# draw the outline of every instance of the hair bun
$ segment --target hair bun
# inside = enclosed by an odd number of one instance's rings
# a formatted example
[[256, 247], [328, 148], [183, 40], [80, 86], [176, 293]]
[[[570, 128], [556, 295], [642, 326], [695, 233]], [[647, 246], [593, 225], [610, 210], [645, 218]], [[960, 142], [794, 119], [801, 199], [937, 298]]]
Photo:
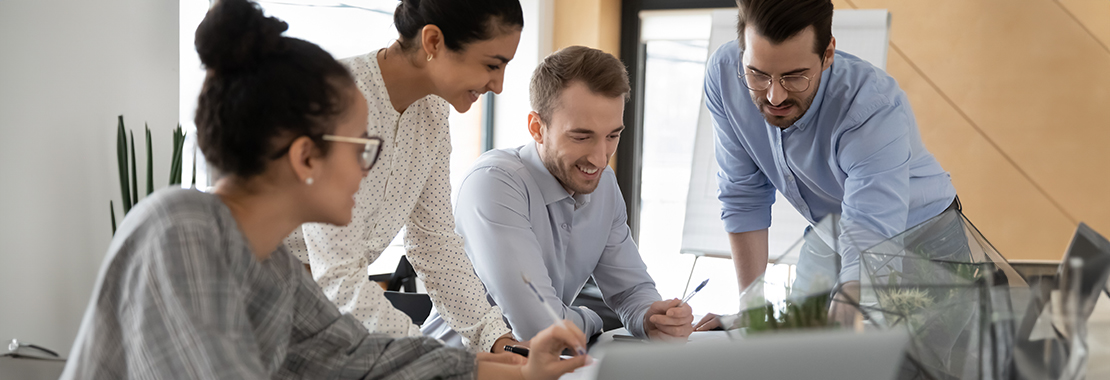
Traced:
[[257, 4], [246, 0], [217, 0], [198, 27], [195, 34], [195, 46], [202, 63], [208, 68], [218, 71], [228, 71], [252, 67], [264, 57], [281, 50], [283, 43], [282, 33], [288, 29], [288, 25], [279, 19], [265, 16]]

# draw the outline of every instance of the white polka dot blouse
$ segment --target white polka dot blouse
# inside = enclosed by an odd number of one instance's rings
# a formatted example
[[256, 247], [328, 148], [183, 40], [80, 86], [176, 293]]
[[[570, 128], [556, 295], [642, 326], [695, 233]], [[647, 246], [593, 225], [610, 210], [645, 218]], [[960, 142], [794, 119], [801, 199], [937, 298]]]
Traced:
[[367, 266], [377, 259], [402, 228], [406, 227], [405, 243], [406, 255], [422, 280], [438, 312], [462, 338], [471, 352], [488, 351], [496, 339], [509, 332], [499, 307], [491, 306], [486, 297], [486, 292], [463, 249], [462, 238], [455, 233], [449, 176], [450, 139], [448, 126], [449, 104], [440, 97], [430, 95], [415, 102], [400, 114], [391, 105], [377, 60], [376, 52], [341, 60], [352, 73], [369, 106], [368, 130], [370, 135], [382, 138], [384, 142], [379, 160], [360, 185], [351, 223], [344, 227], [314, 223], [306, 224], [286, 240], [286, 246], [299, 258], [310, 263], [314, 279], [342, 312], [351, 314], [362, 322], [369, 331], [388, 334], [395, 337], [421, 335], [419, 327], [385, 298], [382, 288], [368, 279]]

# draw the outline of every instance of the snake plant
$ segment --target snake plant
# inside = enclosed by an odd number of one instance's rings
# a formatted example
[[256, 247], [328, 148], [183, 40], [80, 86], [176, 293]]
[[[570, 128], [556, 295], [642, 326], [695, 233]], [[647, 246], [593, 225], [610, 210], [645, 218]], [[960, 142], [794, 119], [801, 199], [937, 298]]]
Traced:
[[[116, 150], [123, 210], [125, 216], [139, 200], [134, 135], [125, 128], [123, 117], [121, 114], [118, 119]], [[180, 185], [182, 173], [183, 146], [185, 141], [185, 134], [179, 124], [173, 131], [173, 153], [171, 157], [171, 163], [169, 185]], [[154, 192], [152, 138], [148, 124], [145, 128], [146, 166], [146, 196]], [[116, 233], [117, 226], [114, 208], [114, 202], [110, 200], [110, 215], [113, 235]], [[193, 170], [193, 184], [195, 187], [195, 164]]]

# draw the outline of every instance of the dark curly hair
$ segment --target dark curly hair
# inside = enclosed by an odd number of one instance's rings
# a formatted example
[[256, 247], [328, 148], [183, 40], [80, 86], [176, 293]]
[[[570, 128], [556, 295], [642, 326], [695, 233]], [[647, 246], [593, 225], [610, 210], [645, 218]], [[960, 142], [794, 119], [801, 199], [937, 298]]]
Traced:
[[223, 175], [231, 174], [246, 178], [262, 173], [272, 156], [283, 153], [276, 145], [279, 139], [289, 140], [301, 136], [310, 136], [323, 152], [327, 152], [328, 144], [323, 144], [322, 135], [335, 128], [334, 118], [346, 110], [351, 100], [344, 92], [354, 84], [350, 73], [330, 55], [318, 46], [303, 40], [282, 36], [288, 25], [279, 19], [264, 16], [257, 4], [244, 0], [220, 0], [215, 3], [197, 29], [195, 36], [196, 50], [208, 72], [199, 96], [195, 118], [199, 146], [208, 162]]
[[499, 30], [522, 28], [524, 24], [523, 13], [519, 0], [401, 0], [394, 13], [394, 23], [401, 37], [399, 41], [403, 50], [408, 51], [418, 46], [419, 33], [424, 26], [431, 24], [440, 28], [443, 33], [445, 47], [452, 51], [461, 51], [468, 43], [494, 38]]

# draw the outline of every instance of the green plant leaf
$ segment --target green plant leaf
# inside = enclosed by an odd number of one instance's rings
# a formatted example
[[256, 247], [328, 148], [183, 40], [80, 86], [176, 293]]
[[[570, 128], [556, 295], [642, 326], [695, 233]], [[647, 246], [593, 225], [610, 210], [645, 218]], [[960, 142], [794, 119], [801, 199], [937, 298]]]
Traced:
[[191, 188], [196, 188], [196, 170], [197, 168], [196, 161], [197, 153], [196, 155], [197, 149], [196, 144], [193, 145], [192, 164], [192, 171]]
[[152, 148], [151, 133], [148, 125], [145, 125], [145, 131], [146, 153], [147, 158], [146, 183], [146, 195], [149, 196], [154, 191], [153, 170], [153, 159]]
[[131, 142], [130, 140], [131, 163], [131, 178], [133, 205], [138, 203], [139, 199], [138, 195], [137, 172], [137, 168], [135, 154], [134, 139], [133, 132], [129, 131]]
[[181, 143], [184, 139], [179, 125], [174, 131], [173, 148], [171, 159], [171, 170], [170, 168], [171, 176], [169, 182], [170, 185], [179, 185], [181, 181], [181, 159], [182, 154], [181, 149]]
[[112, 201], [110, 199], [110, 215], [111, 219], [112, 235], [114, 236], [116, 232], [117, 229], [116, 224], [116, 219], [114, 211], [114, 205]]
[[130, 211], [132, 204], [130, 194], [130, 185], [128, 180], [127, 153], [126, 147], [127, 141], [123, 116], [119, 115], [118, 119], [117, 140], [117, 159], [122, 198], [122, 204], [125, 216]]

